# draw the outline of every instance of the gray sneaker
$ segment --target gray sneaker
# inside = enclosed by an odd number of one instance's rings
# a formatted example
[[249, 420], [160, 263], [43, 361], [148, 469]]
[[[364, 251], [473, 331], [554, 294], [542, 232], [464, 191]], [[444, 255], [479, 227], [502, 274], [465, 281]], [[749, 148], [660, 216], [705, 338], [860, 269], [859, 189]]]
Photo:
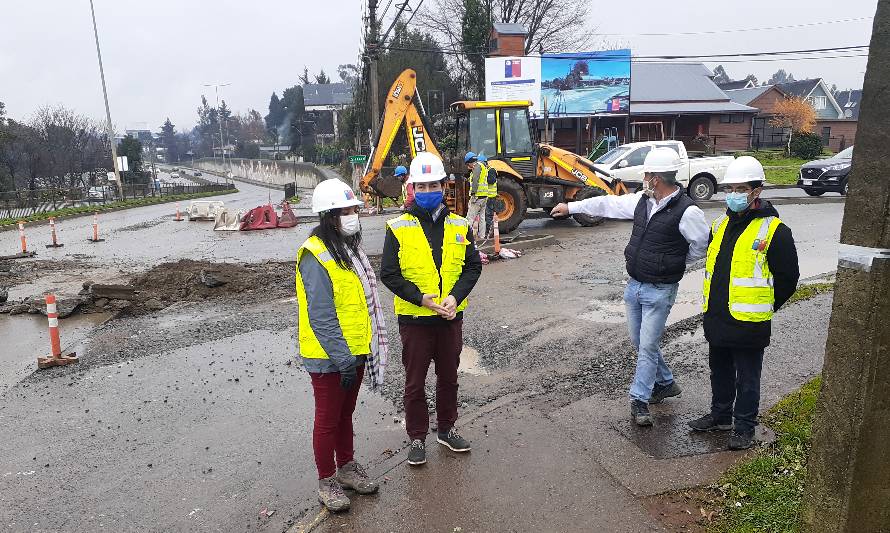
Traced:
[[437, 442], [455, 452], [465, 452], [470, 451], [471, 447], [468, 441], [460, 436], [453, 427], [444, 433], [440, 432], [437, 435]]
[[329, 511], [336, 512], [346, 510], [350, 508], [350, 499], [345, 495], [336, 475], [319, 480], [318, 496], [319, 502], [323, 504]]
[[666, 398], [678, 396], [683, 392], [674, 380], [668, 385], [663, 386], [656, 383], [653, 392], [649, 401], [649, 405], [662, 403]]
[[416, 466], [422, 465], [426, 463], [425, 442], [419, 439], [414, 439], [410, 445], [408, 456], [408, 464]]
[[343, 488], [353, 490], [360, 494], [374, 494], [379, 488], [379, 484], [369, 479], [364, 467], [355, 461], [352, 461], [339, 468], [336, 477]]
[[714, 431], [727, 431], [733, 428], [732, 420], [731, 419], [724, 421], [716, 420], [710, 413], [695, 420], [688, 422], [688, 426], [695, 431], [707, 432]]
[[631, 405], [631, 419], [639, 426], [644, 427], [653, 425], [653, 421], [647, 404], [638, 400], [632, 400]]
[[754, 444], [753, 440], [754, 432], [742, 432], [734, 430], [731, 435], [728, 444], [728, 449], [733, 450], [745, 450], [751, 448]]

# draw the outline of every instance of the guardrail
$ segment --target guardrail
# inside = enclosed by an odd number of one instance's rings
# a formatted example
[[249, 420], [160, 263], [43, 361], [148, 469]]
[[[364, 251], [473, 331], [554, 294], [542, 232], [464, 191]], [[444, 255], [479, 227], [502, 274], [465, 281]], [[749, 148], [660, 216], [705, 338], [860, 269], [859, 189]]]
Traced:
[[158, 186], [147, 184], [132, 184], [123, 186], [123, 195], [118, 194], [116, 187], [106, 186], [83, 188], [22, 190], [0, 192], [0, 218], [17, 218], [70, 207], [78, 207], [92, 205], [102, 205], [123, 200], [211, 192], [220, 192], [236, 188], [231, 184], [183, 185], [173, 185], [165, 184]]

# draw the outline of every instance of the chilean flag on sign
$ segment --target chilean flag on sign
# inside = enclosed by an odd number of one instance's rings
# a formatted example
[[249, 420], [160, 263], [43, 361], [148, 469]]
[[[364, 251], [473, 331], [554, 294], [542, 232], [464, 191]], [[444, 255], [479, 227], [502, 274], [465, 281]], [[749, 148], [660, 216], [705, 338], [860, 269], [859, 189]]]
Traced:
[[521, 60], [516, 59], [514, 60], [505, 60], [505, 78], [517, 77], [521, 77]]

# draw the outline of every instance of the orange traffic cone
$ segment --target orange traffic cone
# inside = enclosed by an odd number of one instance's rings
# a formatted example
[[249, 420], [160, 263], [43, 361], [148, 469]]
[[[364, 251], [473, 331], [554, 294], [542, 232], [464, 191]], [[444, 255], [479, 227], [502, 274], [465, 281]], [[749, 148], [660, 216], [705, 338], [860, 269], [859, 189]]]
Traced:
[[65, 245], [58, 243], [54, 217], [50, 217], [49, 219], [51, 231], [51, 235], [52, 243], [45, 246], [48, 248], [57, 248]]
[[48, 357], [38, 357], [37, 363], [40, 370], [54, 366], [61, 366], [73, 363], [77, 363], [80, 359], [73, 353], [62, 355], [58, 324], [58, 315], [55, 294], [47, 294], [45, 298], [51, 347], [51, 355]]

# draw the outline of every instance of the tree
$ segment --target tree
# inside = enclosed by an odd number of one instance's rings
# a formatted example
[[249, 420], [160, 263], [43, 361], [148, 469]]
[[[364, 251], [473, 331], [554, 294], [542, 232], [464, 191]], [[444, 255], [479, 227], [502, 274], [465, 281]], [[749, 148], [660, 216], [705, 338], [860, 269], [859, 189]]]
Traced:
[[343, 64], [338, 66], [338, 75], [342, 83], [345, 83], [351, 86], [355, 86], [356, 83], [361, 75], [360, 69], [355, 64]]
[[732, 81], [722, 65], [718, 65], [713, 71], [713, 79], [714, 83], [719, 84], [727, 83]]
[[308, 66], [304, 66], [303, 72], [298, 78], [299, 81], [301, 85], [307, 85], [311, 83]]
[[758, 85], [758, 81], [757, 77], [753, 74], [748, 74], [745, 79], [745, 81], [747, 81], [751, 82], [754, 86]]
[[788, 141], [787, 140], [786, 150], [790, 155], [791, 145], [791, 137], [795, 134], [803, 134], [812, 132], [816, 122], [816, 113], [811, 104], [802, 98], [789, 98], [777, 102], [774, 108], [774, 115], [770, 122], [771, 126], [779, 128], [785, 128], [789, 129]]
[[89, 180], [95, 180], [102, 168], [111, 168], [110, 153], [103, 128], [89, 118], [75, 113], [61, 106], [39, 108], [28, 126], [35, 132], [32, 141], [36, 146], [28, 148], [41, 163], [37, 171], [40, 176], [31, 176], [35, 185], [38, 177], [41, 184], [54, 187], [73, 187], [85, 185], [85, 174], [89, 175]]
[[830, 92], [833, 97], [836, 98], [839, 92], [840, 92], [836, 84], [833, 83], [830, 89]]
[[767, 84], [772, 85], [792, 82], [796, 80], [792, 74], [788, 73], [783, 69], [780, 69], [772, 75]]
[[175, 127], [168, 117], [165, 122], [161, 127], [160, 136], [161, 145], [165, 148], [167, 162], [176, 162], [180, 161], [181, 154], [179, 151], [179, 145], [176, 134]]
[[143, 147], [141, 142], [130, 135], [126, 135], [118, 145], [118, 155], [127, 157], [130, 176], [136, 178], [131, 181], [141, 181], [144, 177], [142, 174], [142, 157]]
[[198, 140], [198, 144], [197, 149], [200, 156], [209, 157], [213, 155], [213, 148], [218, 145], [219, 130], [219, 126], [218, 110], [214, 107], [210, 107], [206, 98], [203, 94], [201, 97], [201, 106], [197, 107], [198, 123], [195, 128]]
[[468, 73], [468, 86], [478, 99], [484, 98], [485, 88], [485, 56], [483, 52], [487, 47], [491, 29], [488, 12], [480, 0], [463, 0], [463, 6], [464, 10], [462, 19], [461, 48], [470, 66]]
[[266, 130], [276, 143], [278, 141], [278, 129], [281, 125], [285, 117], [285, 112], [281, 101], [275, 92], [273, 92], [268, 107], [269, 112], [265, 117]]
[[318, 75], [315, 76], [315, 82], [318, 84], [327, 84], [331, 83], [331, 81], [329, 77], [325, 74], [324, 69], [321, 69]]

